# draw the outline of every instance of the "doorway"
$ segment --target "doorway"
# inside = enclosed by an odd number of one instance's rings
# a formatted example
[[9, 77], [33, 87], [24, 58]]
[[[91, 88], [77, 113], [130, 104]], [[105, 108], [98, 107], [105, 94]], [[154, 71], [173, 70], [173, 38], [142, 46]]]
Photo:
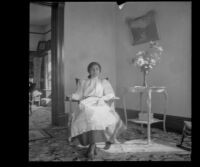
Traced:
[[[40, 90], [41, 94], [39, 105], [46, 105], [50, 106], [50, 114], [51, 119], [50, 124], [54, 126], [62, 126], [66, 125], [66, 116], [64, 110], [64, 73], [63, 68], [64, 70], [63, 56], [64, 56], [63, 52], [64, 20], [64, 2], [31, 2], [30, 5], [35, 6], [35, 10], [39, 9], [35, 13], [35, 17], [43, 16], [43, 21], [39, 22], [35, 21], [38, 24], [42, 24], [47, 23], [46, 28], [47, 32], [43, 32], [44, 37], [39, 39], [35, 37], [35, 41], [37, 41], [37, 48], [35, 45], [35, 49], [30, 51], [30, 59], [32, 59], [32, 63], [34, 61], [35, 65], [29, 65], [29, 79], [31, 74], [33, 76], [33, 80], [36, 85], [36, 88]], [[38, 11], [44, 12], [45, 10], [49, 13], [41, 13]], [[31, 66], [36, 69], [30, 70]], [[30, 47], [34, 48], [33, 43]]]

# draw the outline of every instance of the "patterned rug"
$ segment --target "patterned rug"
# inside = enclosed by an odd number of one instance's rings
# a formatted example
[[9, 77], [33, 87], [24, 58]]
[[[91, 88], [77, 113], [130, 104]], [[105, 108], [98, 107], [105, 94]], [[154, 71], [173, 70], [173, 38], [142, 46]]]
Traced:
[[29, 130], [29, 141], [32, 141], [37, 140], [50, 138], [52, 136], [49, 135], [44, 131], [40, 129], [33, 129]]
[[33, 112], [31, 116], [29, 116], [29, 141], [39, 140], [44, 139], [50, 138], [52, 136], [47, 133], [46, 132], [43, 128], [47, 128], [50, 123], [50, 112], [49, 108], [45, 108], [40, 106], [40, 107], [34, 106], [33, 104], [32, 109]]
[[[136, 139], [138, 140], [133, 140], [127, 141], [123, 143], [115, 144], [111, 145], [111, 148], [109, 150], [105, 150], [105, 152], [114, 153], [132, 153], [149, 152], [183, 152], [185, 151], [181, 149], [173, 146], [169, 146], [168, 144], [162, 144], [155, 141], [151, 141], [150, 145], [149, 143], [148, 145], [146, 140]], [[97, 147], [102, 148], [105, 146], [105, 143], [99, 143], [98, 142]]]
[[[143, 129], [139, 126], [135, 124], [130, 123], [127, 130], [119, 136], [118, 140], [124, 144], [116, 144], [112, 145], [110, 149], [106, 150], [102, 149], [104, 147], [104, 143], [99, 143], [98, 146], [99, 149], [98, 154], [93, 161], [191, 161], [191, 152], [186, 151], [175, 146], [180, 142], [181, 134], [170, 132], [164, 133], [163, 130], [152, 128], [151, 134], [152, 144], [147, 146], [147, 137], [146, 128]], [[30, 136], [29, 145], [29, 160], [32, 161], [87, 161], [85, 154], [87, 150], [87, 147], [82, 147], [75, 143], [70, 146], [67, 142], [67, 129], [64, 127], [61, 128], [48, 126], [50, 125], [51, 116], [49, 108], [40, 107], [34, 111], [32, 116], [29, 118], [31, 127], [29, 130], [29, 138]], [[191, 143], [190, 139], [185, 139], [184, 145], [191, 147]]]

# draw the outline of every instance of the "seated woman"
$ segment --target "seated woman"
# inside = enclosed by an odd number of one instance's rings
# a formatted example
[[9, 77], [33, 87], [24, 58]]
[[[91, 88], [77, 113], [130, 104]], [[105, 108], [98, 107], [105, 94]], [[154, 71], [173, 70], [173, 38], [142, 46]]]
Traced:
[[88, 79], [82, 80], [76, 92], [72, 94], [71, 99], [80, 100], [79, 107], [80, 110], [76, 111], [74, 114], [71, 126], [71, 134], [72, 140], [77, 139], [79, 140], [80, 144], [84, 146], [89, 145], [87, 153], [88, 158], [93, 159], [95, 153], [97, 155], [96, 142], [106, 142], [104, 149], [108, 149], [112, 143], [116, 142], [116, 138], [120, 131], [121, 133], [125, 128], [125, 127], [119, 116], [115, 111], [114, 107], [110, 106], [107, 102], [111, 99], [115, 97], [115, 94], [111, 85], [108, 80], [104, 79], [100, 79], [99, 75], [101, 71], [101, 67], [99, 63], [93, 62], [88, 65], [88, 70], [89, 74]]

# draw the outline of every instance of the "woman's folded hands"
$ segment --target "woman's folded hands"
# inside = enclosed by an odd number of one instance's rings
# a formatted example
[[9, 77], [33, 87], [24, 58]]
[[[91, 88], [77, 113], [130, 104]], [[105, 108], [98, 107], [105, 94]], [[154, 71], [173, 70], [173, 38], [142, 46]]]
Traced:
[[104, 99], [102, 97], [97, 100], [97, 105], [104, 105], [105, 103]]

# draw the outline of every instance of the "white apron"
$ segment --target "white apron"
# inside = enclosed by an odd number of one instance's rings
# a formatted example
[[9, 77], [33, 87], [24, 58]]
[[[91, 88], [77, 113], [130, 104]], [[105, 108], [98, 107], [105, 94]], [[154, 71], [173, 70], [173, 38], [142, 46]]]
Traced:
[[[74, 137], [83, 133], [86, 132], [93, 130], [106, 130], [107, 127], [114, 127], [117, 123], [119, 119], [119, 116], [115, 113], [114, 108], [110, 107], [105, 101], [115, 97], [115, 95], [110, 83], [106, 79], [102, 80], [97, 78], [92, 78], [94, 79], [87, 79], [82, 81], [77, 90], [72, 96], [73, 99], [80, 100], [79, 109], [73, 113], [73, 117], [71, 127], [71, 137]], [[99, 101], [100, 97], [102, 99]]]

